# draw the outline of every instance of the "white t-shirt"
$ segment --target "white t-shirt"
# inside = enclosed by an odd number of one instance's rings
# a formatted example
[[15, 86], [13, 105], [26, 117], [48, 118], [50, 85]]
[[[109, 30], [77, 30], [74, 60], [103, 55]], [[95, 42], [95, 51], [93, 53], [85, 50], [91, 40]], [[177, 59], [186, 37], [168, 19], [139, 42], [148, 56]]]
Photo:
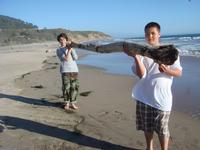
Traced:
[[[173, 77], [159, 71], [158, 67], [160, 66], [151, 59], [147, 57], [142, 57], [142, 60], [146, 68], [146, 70], [145, 74], [134, 87], [132, 93], [132, 98], [146, 104], [163, 111], [171, 111], [172, 103], [172, 95], [171, 88], [173, 80]], [[182, 68], [180, 64], [180, 59], [178, 56], [178, 58], [173, 65], [172, 65], [169, 67], [173, 69], [177, 68], [181, 70], [182, 70]], [[133, 71], [135, 73], [134, 68]]]
[[67, 54], [68, 49], [64, 48], [60, 47], [62, 48], [58, 48], [56, 52], [57, 52], [57, 55], [61, 62], [60, 67], [60, 71], [61, 73], [74, 72], [78, 72], [78, 68], [77, 64], [75, 60], [78, 59], [77, 53], [76, 53], [75, 49], [73, 49], [70, 56], [69, 55], [69, 60], [67, 61], [64, 59], [65, 55], [66, 54]]

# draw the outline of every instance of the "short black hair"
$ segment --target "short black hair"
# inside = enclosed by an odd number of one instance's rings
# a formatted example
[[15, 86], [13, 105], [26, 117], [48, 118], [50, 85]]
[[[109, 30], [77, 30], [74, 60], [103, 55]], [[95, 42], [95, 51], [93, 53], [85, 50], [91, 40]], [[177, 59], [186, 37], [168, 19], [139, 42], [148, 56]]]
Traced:
[[144, 29], [145, 33], [149, 28], [153, 27], [156, 27], [160, 33], [161, 28], [159, 24], [156, 22], [150, 22], [147, 24], [146, 25]]
[[57, 37], [57, 39], [58, 43], [61, 37], [62, 37], [66, 39], [68, 42], [69, 38], [66, 33], [60, 33]]

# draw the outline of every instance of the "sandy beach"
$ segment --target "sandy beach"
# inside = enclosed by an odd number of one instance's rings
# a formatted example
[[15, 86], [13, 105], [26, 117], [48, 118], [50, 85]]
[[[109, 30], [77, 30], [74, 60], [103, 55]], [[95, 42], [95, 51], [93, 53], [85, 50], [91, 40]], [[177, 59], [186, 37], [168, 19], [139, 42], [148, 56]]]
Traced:
[[[93, 67], [83, 65], [79, 65], [80, 93], [87, 92], [92, 92], [87, 96], [78, 96], [78, 102], [79, 110], [75, 110], [66, 111], [62, 108], [61, 81], [59, 70], [59, 62], [55, 55], [55, 48], [58, 46], [56, 42], [48, 43], [34, 44], [0, 48], [0, 72], [1, 70], [0, 82], [0, 150], [91, 150], [97, 149], [110, 150], [128, 150], [145, 149], [145, 140], [142, 132], [135, 129], [135, 103], [131, 99], [131, 92], [132, 88], [138, 79], [132, 76], [107, 74], [103, 70]], [[186, 113], [176, 111], [172, 111], [170, 123], [170, 128], [172, 139], [170, 142], [170, 149], [177, 150], [195, 150], [200, 149], [199, 129], [200, 125], [199, 119], [193, 118]], [[188, 94], [187, 90], [182, 92], [181, 88], [175, 86], [174, 88], [178, 88], [175, 98], [176, 100], [174, 107], [178, 107], [181, 98], [185, 103], [190, 96], [184, 97]], [[82, 57], [90, 52], [78, 50], [78, 54]], [[155, 149], [160, 149], [159, 142], [157, 138], [155, 140]], [[184, 58], [184, 61], [188, 60], [188, 58]], [[177, 83], [182, 81], [178, 80]]]

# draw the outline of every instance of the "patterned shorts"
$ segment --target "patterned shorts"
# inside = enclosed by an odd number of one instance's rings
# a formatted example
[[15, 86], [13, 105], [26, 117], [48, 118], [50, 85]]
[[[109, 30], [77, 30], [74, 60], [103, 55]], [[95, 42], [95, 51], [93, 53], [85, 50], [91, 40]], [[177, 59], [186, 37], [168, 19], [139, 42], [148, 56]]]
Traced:
[[170, 135], [168, 125], [170, 115], [170, 111], [162, 111], [145, 104], [141, 102], [137, 101], [136, 110], [136, 126], [137, 130], [142, 130], [145, 132], [154, 132], [154, 131], [160, 136], [164, 136], [169, 137]]

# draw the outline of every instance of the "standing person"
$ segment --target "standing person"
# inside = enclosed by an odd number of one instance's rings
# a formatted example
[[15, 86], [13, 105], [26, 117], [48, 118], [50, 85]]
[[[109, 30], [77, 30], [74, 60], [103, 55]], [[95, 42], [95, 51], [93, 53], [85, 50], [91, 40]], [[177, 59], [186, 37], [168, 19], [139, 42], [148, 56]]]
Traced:
[[[128, 55], [134, 58], [135, 66], [132, 67], [133, 71], [140, 79], [133, 89], [132, 94], [132, 98], [136, 100], [136, 126], [137, 130], [141, 130], [144, 131], [145, 138], [146, 140], [147, 150], [153, 150], [153, 138], [154, 130], [158, 135], [159, 139], [162, 150], [168, 150], [170, 132], [169, 134], [168, 124], [172, 105], [172, 95], [171, 88], [173, 80], [173, 77], [178, 77], [182, 75], [182, 68], [180, 64], [180, 60], [178, 56], [178, 58], [173, 65], [167, 66], [163, 64], [157, 64], [150, 58], [132, 54], [128, 52], [127, 47], [124, 47], [124, 52]], [[151, 22], [146, 25], [144, 29], [146, 42], [151, 46], [160, 46], [160, 25], [155, 22]]]
[[78, 58], [76, 51], [70, 46], [71, 42], [67, 35], [64, 33], [62, 33], [57, 36], [57, 40], [60, 44], [60, 46], [57, 50], [57, 55], [60, 60], [60, 70], [62, 77], [62, 88], [65, 105], [64, 104], [64, 109], [70, 109], [68, 108], [77, 109], [79, 108], [75, 105], [77, 99], [79, 87], [78, 74], [78, 67], [76, 61]]

